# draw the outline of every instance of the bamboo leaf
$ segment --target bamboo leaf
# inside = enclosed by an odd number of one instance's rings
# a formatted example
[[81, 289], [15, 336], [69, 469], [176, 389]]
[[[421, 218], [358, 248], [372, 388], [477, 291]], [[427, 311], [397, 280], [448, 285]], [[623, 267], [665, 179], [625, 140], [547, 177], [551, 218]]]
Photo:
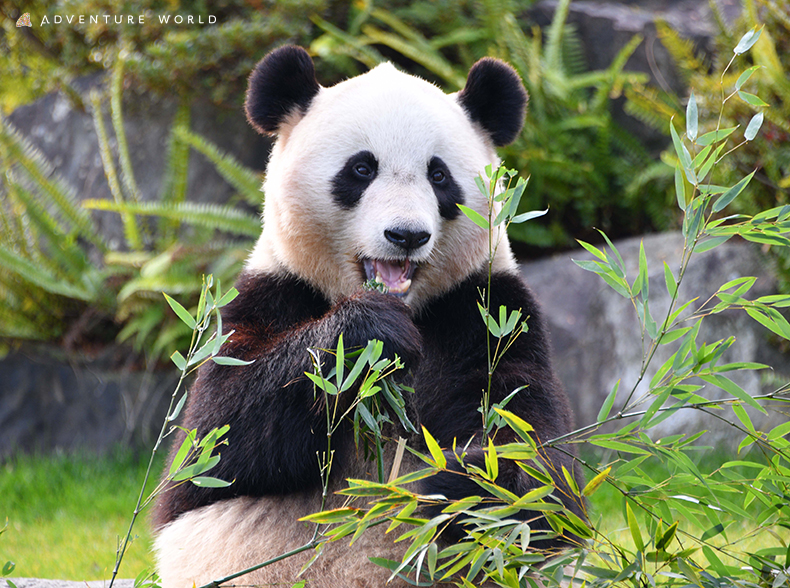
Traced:
[[441, 449], [436, 441], [423, 425], [422, 430], [426, 445], [437, 467], [444, 469], [447, 465], [446, 459]]
[[734, 127], [708, 132], [699, 137], [697, 144], [701, 146], [706, 146], [716, 142], [721, 141], [733, 133], [738, 127]]
[[742, 72], [736, 82], [735, 87], [736, 90], [740, 90], [741, 88], [748, 80], [756, 70], [762, 67], [759, 65], [755, 65]]
[[691, 159], [689, 154], [682, 142], [676, 130], [672, 121], [670, 121], [670, 131], [673, 144], [676, 153], [687, 175], [691, 166]]
[[532, 219], [540, 217], [548, 213], [548, 208], [544, 210], [537, 210], [531, 211], [514, 216], [511, 220], [511, 222], [517, 224], [525, 222]]
[[675, 280], [674, 276], [671, 270], [666, 262], [664, 262], [664, 274], [667, 291], [670, 297], [675, 297], [677, 290], [677, 284]]
[[764, 114], [761, 112], [752, 117], [744, 133], [744, 138], [748, 141], [752, 141], [756, 136], [763, 122], [764, 118]]
[[177, 350], [171, 355], [171, 359], [178, 369], [183, 372], [186, 367], [186, 361], [182, 354]]
[[682, 171], [680, 162], [675, 167], [674, 177], [675, 181], [675, 190], [676, 198], [679, 208], [685, 211], [687, 206], [687, 199], [686, 194], [685, 179]]
[[184, 324], [191, 329], [194, 330], [197, 324], [194, 317], [177, 301], [169, 296], [165, 292], [163, 294], [168, 304], [175, 313]]
[[476, 211], [462, 204], [456, 204], [466, 216], [476, 224], [485, 230], [489, 230], [489, 224], [488, 220]]
[[586, 485], [582, 491], [582, 496], [589, 496], [593, 494], [604, 482], [611, 471], [612, 467], [610, 466], [600, 472], [588, 483]]
[[642, 538], [639, 524], [630, 506], [630, 502], [626, 501], [626, 510], [627, 520], [631, 535], [639, 552], [644, 552], [644, 543]]
[[621, 380], [617, 380], [617, 381], [603, 403], [597, 417], [597, 421], [601, 422], [607, 419], [615, 400], [620, 384]]
[[211, 488], [223, 488], [232, 485], [232, 482], [230, 482], [216, 478], [199, 476], [200, 477], [195, 477], [190, 480], [193, 484], [200, 487]]
[[222, 356], [212, 356], [211, 360], [219, 365], [228, 366], [246, 366], [254, 363], [254, 360], [242, 360], [237, 358]]
[[688, 102], [686, 112], [686, 133], [688, 137], [692, 142], [696, 139], [698, 130], [698, 111], [696, 101], [693, 90], [692, 89]]
[[743, 35], [736, 46], [733, 51], [737, 55], [744, 53], [750, 49], [758, 40], [762, 32], [763, 26], [756, 26]]
[[757, 96], [753, 94], [741, 91], [738, 91], [737, 93], [739, 97], [745, 102], [753, 106], [760, 107], [765, 107], [769, 105]]

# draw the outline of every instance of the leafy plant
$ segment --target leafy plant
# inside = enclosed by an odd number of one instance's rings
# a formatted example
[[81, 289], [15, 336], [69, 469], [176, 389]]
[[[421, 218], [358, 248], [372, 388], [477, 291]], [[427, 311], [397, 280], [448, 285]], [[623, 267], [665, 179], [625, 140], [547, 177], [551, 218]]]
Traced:
[[[715, 126], [725, 129], [746, 129], [754, 107], [758, 107], [764, 118], [761, 134], [748, 137], [743, 147], [721, 160], [718, 173], [721, 183], [734, 183], [747, 172], [755, 171], [754, 180], [745, 188], [744, 193], [732, 206], [734, 211], [753, 215], [778, 205], [787, 204], [790, 185], [790, 71], [790, 46], [787, 41], [790, 36], [790, 3], [786, 0], [772, 1], [746, 0], [741, 18], [732, 26], [721, 17], [716, 2], [711, 2], [712, 14], [717, 17], [718, 31], [715, 41], [718, 50], [708, 59], [699, 57], [690, 41], [684, 40], [666, 24], [658, 24], [659, 37], [672, 56], [683, 80], [695, 89], [696, 104], [703, 124], [700, 133], [711, 130]], [[676, 96], [648, 86], [627, 89], [626, 110], [664, 133], [671, 118], [683, 126], [686, 115], [682, 100]], [[744, 58], [744, 71], [738, 75], [728, 69], [729, 55], [737, 37], [760, 24], [764, 29], [759, 39]], [[771, 250], [778, 262], [783, 291], [787, 291], [790, 278], [790, 261], [785, 252], [775, 248]], [[721, 99], [721, 85], [738, 89], [729, 102], [729, 107], [718, 120], [714, 117]], [[671, 148], [661, 156], [666, 162], [673, 162], [675, 157]]]
[[[146, 496], [146, 489], [153, 464], [162, 441], [178, 428], [172, 424], [178, 417], [186, 402], [188, 392], [182, 391], [186, 378], [208, 360], [223, 365], [243, 366], [253, 363], [219, 355], [220, 349], [233, 332], [223, 333], [220, 309], [232, 301], [239, 293], [233, 288], [223, 294], [219, 281], [212, 296], [213, 277], [209, 276], [203, 280], [197, 310], [194, 316], [175, 300], [165, 294], [165, 300], [178, 318], [191, 332], [191, 340], [185, 357], [177, 349], [170, 358], [181, 373], [178, 383], [172, 394], [167, 413], [151, 454], [127, 533], [117, 550], [116, 561], [109, 584], [111, 588], [116, 578], [138, 516], [169, 484], [191, 483], [201, 487], [216, 488], [229, 486], [232, 482], [204, 475], [220, 461], [220, 455], [213, 453], [218, 446], [227, 443], [221, 439], [229, 431], [229, 426], [211, 429], [202, 439], [197, 438], [197, 430], [185, 431], [186, 435], [174, 458], [166, 475], [151, 493]], [[157, 581], [153, 574], [142, 572], [135, 581], [135, 588], [154, 585]], [[212, 315], [216, 317], [216, 329], [211, 336], [205, 337], [211, 325]]]
[[[6, 561], [3, 566], [0, 575], [4, 578], [10, 575], [15, 570], [16, 566], [15, 562], [10, 561]], [[15, 583], [8, 579], [5, 580], [10, 588], [16, 588]], [[6, 531], [7, 527], [7, 520], [2, 529], [0, 529], [0, 536]]]
[[[109, 91], [111, 129], [118, 147], [116, 156], [105, 120], [103, 98], [95, 91], [90, 100], [105, 173], [113, 200], [87, 200], [80, 203], [67, 185], [51, 174], [51, 166], [7, 123], [0, 120], [0, 164], [6, 172], [0, 188], [7, 196], [0, 207], [0, 220], [4, 229], [0, 238], [0, 291], [2, 324], [0, 336], [8, 340], [31, 339], [49, 341], [65, 338], [67, 345], [106, 344], [114, 339], [132, 342], [134, 349], [155, 359], [187, 341], [191, 333], [182, 323], [171, 318], [158, 292], [190, 296], [195, 309], [200, 291], [193, 276], [210, 271], [220, 279], [233, 279], [239, 270], [251, 241], [261, 231], [259, 218], [232, 205], [198, 204], [187, 200], [188, 158], [192, 147], [206, 157], [246, 202], [260, 204], [259, 176], [203, 138], [189, 131], [190, 105], [185, 101], [177, 112], [168, 145], [165, 170], [158, 201], [144, 201], [137, 184], [123, 125], [122, 101], [125, 60], [119, 55], [112, 73]], [[121, 217], [125, 240], [112, 248], [99, 232], [87, 209], [117, 212]]]
[[[284, 39], [306, 39], [310, 31], [303, 16], [305, 12], [322, 11], [327, 5], [321, 0], [294, 0], [265, 6], [234, 0], [217, 5], [198, 0], [130, 0], [121, 6], [109, 0], [59, 0], [52, 2], [37, 0], [8, 0], [0, 8], [5, 30], [0, 30], [0, 45], [9, 50], [0, 61], [12, 67], [7, 73], [24, 72], [13, 80], [5, 77], [6, 69], [1, 68], [3, 84], [0, 93], [0, 103], [15, 105], [28, 98], [53, 89], [53, 80], [63, 88], [72, 78], [94, 72], [113, 69], [117, 53], [122, 50], [128, 58], [128, 72], [138, 87], [163, 95], [190, 96], [197, 92], [218, 104], [239, 106], [243, 96], [246, 77], [262, 54]], [[14, 22], [23, 13], [30, 13], [34, 27], [14, 30]], [[85, 15], [84, 19], [53, 26], [55, 15]], [[118, 24], [114, 18], [134, 16], [135, 25]], [[40, 26], [45, 16], [50, 24]], [[79, 104], [78, 95], [71, 94]]]
[[[643, 85], [646, 76], [622, 70], [624, 65], [642, 39], [638, 36], [625, 46], [606, 70], [585, 72], [582, 49], [573, 28], [565, 24], [570, 0], [561, 0], [545, 36], [535, 27], [527, 35], [509, 3], [484, 2], [468, 6], [471, 16], [462, 28], [429, 38], [398, 15], [411, 16], [417, 9], [386, 10], [365, 2], [351, 11], [346, 32], [315, 16], [314, 21], [326, 32], [310, 45], [318, 55], [341, 62], [349, 56], [371, 68], [393, 52], [412, 70], [415, 66], [453, 91], [462, 88], [472, 62], [485, 54], [501, 58], [516, 67], [530, 95], [530, 110], [521, 137], [503, 152], [508, 166], [521, 170], [531, 178], [531, 189], [521, 200], [521, 211], [550, 208], [549, 226], [534, 224], [512, 225], [510, 235], [518, 241], [534, 247], [567, 247], [574, 237], [586, 236], [593, 225], [621, 236], [642, 232], [646, 229], [666, 227], [674, 218], [666, 212], [668, 183], [641, 181], [653, 162], [642, 145], [618, 125], [610, 115], [611, 100], [622, 95], [625, 89]], [[451, 21], [465, 23], [456, 11], [448, 10]]]
[[0, 262], [0, 338], [51, 340], [60, 338], [75, 339], [79, 334], [68, 330], [71, 325], [93, 324], [93, 334], [102, 334], [95, 324], [101, 326], [111, 313], [112, 301], [103, 285], [109, 278], [108, 270], [96, 266], [91, 259], [92, 252], [102, 254], [108, 250], [107, 244], [95, 229], [91, 218], [79, 205], [71, 188], [57, 178], [50, 177], [50, 167], [34, 148], [0, 118], [0, 164], [3, 172], [0, 187]]

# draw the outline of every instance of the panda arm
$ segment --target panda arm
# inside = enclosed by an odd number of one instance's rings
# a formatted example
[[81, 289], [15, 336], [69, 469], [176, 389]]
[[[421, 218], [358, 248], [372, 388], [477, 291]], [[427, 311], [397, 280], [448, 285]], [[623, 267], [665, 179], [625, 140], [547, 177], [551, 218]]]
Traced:
[[[208, 474], [234, 483], [227, 488], [211, 489], [182, 484], [169, 489], [160, 502], [155, 523], [164, 525], [184, 512], [231, 496], [279, 494], [308, 490], [321, 485], [318, 456], [327, 446], [325, 410], [321, 393], [316, 396], [312, 382], [303, 374], [312, 368], [307, 348], [334, 349], [342, 332], [346, 349], [366, 344], [369, 339], [383, 340], [385, 354], [391, 357], [398, 354], [407, 366], [418, 364], [420, 350], [420, 335], [410, 318], [408, 307], [393, 297], [375, 293], [359, 293], [331, 307], [302, 283], [293, 279], [244, 276], [237, 285], [240, 295], [223, 312], [226, 329], [235, 331], [219, 354], [254, 361], [249, 366], [223, 366], [208, 362], [202, 367], [191, 391], [183, 425], [187, 429], [196, 429], [201, 437], [215, 427], [230, 425], [227, 447], [221, 447], [221, 460]], [[344, 442], [334, 444], [336, 461], [342, 467]], [[177, 438], [173, 451], [181, 444]]]
[[[487, 382], [486, 328], [478, 310], [479, 291], [487, 286], [485, 276], [480, 274], [466, 281], [433, 308], [430, 320], [422, 326], [426, 358], [419, 372], [419, 392], [425, 394], [420, 406], [421, 421], [443, 447], [450, 447], [455, 439], [461, 448], [473, 437], [464, 462], [485, 469], [485, 455], [481, 447], [482, 419], [479, 409]], [[496, 317], [502, 304], [510, 311], [520, 309], [528, 327], [504, 355], [492, 377], [490, 404], [500, 402], [515, 389], [526, 386], [511, 399], [505, 408], [532, 424], [538, 444], [573, 430], [573, 421], [567, 398], [552, 370], [548, 337], [539, 309], [530, 292], [519, 277], [511, 274], [493, 275], [491, 290], [491, 311]], [[572, 457], [556, 450], [547, 450], [541, 460], [552, 476], [559, 490], [556, 494], [577, 514], [582, 514], [581, 504], [569, 491], [562, 472], [563, 466], [581, 482], [581, 477]], [[482, 494], [482, 489], [472, 480], [456, 473], [444, 473], [428, 478], [422, 491], [432, 494], [442, 494], [451, 499]], [[500, 460], [498, 483], [520, 496], [540, 484], [509, 460]], [[519, 440], [510, 429], [502, 429], [496, 436], [497, 445]], [[451, 451], [447, 451], [448, 466], [458, 472], [461, 468]], [[491, 349], [495, 348], [497, 340], [491, 337]], [[454, 308], [454, 313], [442, 316]]]

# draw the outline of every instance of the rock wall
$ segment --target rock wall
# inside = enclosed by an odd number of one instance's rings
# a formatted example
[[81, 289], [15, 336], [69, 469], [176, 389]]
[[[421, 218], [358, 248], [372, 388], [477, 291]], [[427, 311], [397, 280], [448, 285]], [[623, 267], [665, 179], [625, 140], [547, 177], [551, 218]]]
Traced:
[[[618, 399], [622, 403], [639, 379], [643, 350], [638, 320], [632, 303], [612, 290], [598, 276], [575, 265], [571, 259], [593, 259], [586, 251], [577, 251], [522, 265], [522, 272], [541, 303], [550, 328], [555, 354], [555, 367], [572, 401], [579, 427], [595, 422], [600, 407], [617, 381], [621, 381]], [[710, 343], [734, 335], [737, 342], [724, 355], [722, 362], [742, 361], [759, 362], [773, 366], [773, 370], [727, 374], [750, 394], [768, 393], [790, 379], [790, 364], [788, 356], [780, 351], [772, 335], [743, 312], [729, 311], [706, 319], [697, 341]], [[679, 291], [680, 304], [694, 297], [703, 302], [727, 281], [744, 276], [754, 276], [758, 278], [747, 298], [776, 293], [776, 282], [766, 260], [751, 243], [732, 241], [710, 251], [693, 256]], [[666, 315], [670, 300], [665, 284], [663, 265], [665, 260], [676, 276], [684, 240], [678, 232], [630, 239], [615, 243], [625, 262], [631, 283], [638, 273], [639, 242], [644, 241], [649, 270], [650, 309], [653, 317], [660, 322]], [[733, 431], [719, 420], [694, 410], [685, 410], [677, 413], [656, 429], [655, 434], [691, 433], [704, 429], [712, 431], [714, 439], [737, 445]], [[644, 393], [651, 378], [663, 363], [679, 347], [677, 343], [660, 347], [644, 378], [636, 388], [636, 397]], [[765, 429], [785, 419], [773, 412], [769, 417], [752, 414], [756, 427]], [[701, 394], [711, 398], [725, 397], [724, 393], [707, 387]]]
[[139, 364], [140, 359], [124, 348], [112, 347], [93, 357], [75, 353], [66, 353], [52, 346], [30, 345], [18, 349], [0, 361], [0, 461], [18, 451], [70, 451], [85, 450], [101, 453], [118, 444], [152, 447], [166, 414], [170, 398], [177, 383], [178, 375], [175, 369], [146, 369]]
[[[18, 108], [8, 118], [12, 125], [40, 151], [66, 183], [70, 185], [80, 199], [113, 199], [105, 177], [92, 115], [77, 108], [61, 93], [52, 93], [30, 104]], [[168, 140], [177, 108], [176, 99], [137, 95], [133, 89], [126, 91], [123, 109], [124, 123], [132, 164], [142, 199], [146, 201], [158, 199], [162, 187]], [[197, 99], [192, 106], [190, 128], [251, 168], [262, 170], [267, 160], [270, 144], [249, 126], [242, 111], [223, 109]], [[216, 171], [214, 165], [192, 149], [190, 154], [187, 192], [191, 201], [219, 203], [226, 202], [234, 193], [233, 189]], [[93, 211], [99, 230], [115, 246], [123, 242], [123, 227], [118, 213]], [[101, 86], [103, 79], [100, 75], [77, 80], [74, 84], [86, 103], [91, 90]], [[105, 123], [112, 149], [117, 144], [109, 115], [109, 105], [105, 103]]]

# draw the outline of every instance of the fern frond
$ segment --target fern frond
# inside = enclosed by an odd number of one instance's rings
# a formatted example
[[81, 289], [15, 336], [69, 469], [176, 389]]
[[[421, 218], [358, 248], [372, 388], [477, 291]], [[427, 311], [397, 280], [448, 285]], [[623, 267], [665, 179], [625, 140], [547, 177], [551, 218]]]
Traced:
[[518, 71], [525, 83], [530, 97], [529, 108], [530, 116], [539, 121], [545, 121], [546, 113], [544, 95], [542, 87], [540, 30], [536, 28], [534, 32], [535, 36], [532, 40], [524, 34], [516, 19], [512, 14], [507, 14], [500, 23], [500, 35], [503, 39], [508, 53], [508, 59]]
[[10, 309], [6, 307], [0, 307], [0, 338], [34, 341], [43, 341], [48, 339], [52, 336], [50, 332], [42, 330], [41, 326], [31, 321], [18, 309]]
[[120, 50], [116, 56], [111, 79], [111, 87], [110, 106], [112, 123], [117, 142], [121, 172], [121, 178], [133, 202], [141, 201], [140, 192], [135, 178], [130, 156], [126, 134], [123, 122], [122, 109], [124, 62]]
[[425, 51], [420, 47], [413, 44], [394, 34], [386, 32], [372, 25], [365, 25], [362, 32], [373, 42], [387, 46], [422, 66], [439, 77], [448, 85], [454, 89], [460, 89], [465, 83], [465, 76], [460, 75], [453, 66], [436, 51], [431, 50]]
[[587, 61], [585, 57], [585, 48], [579, 36], [576, 25], [570, 23], [566, 25], [563, 37], [562, 50], [563, 67], [569, 76], [577, 75], [587, 70]]
[[118, 298], [119, 303], [123, 303], [132, 296], [141, 296], [145, 298], [161, 299], [161, 292], [182, 296], [197, 293], [200, 289], [200, 283], [196, 281], [194, 273], [190, 272], [185, 272], [181, 274], [168, 273], [137, 277], [127, 282], [119, 291]]
[[790, 34], [790, 15], [787, 10], [786, 1], [784, 8], [779, 6], [774, 0], [765, 0], [764, 5], [772, 16], [785, 28], [787, 33]]
[[41, 251], [44, 245], [48, 245], [46, 252], [36, 256], [37, 262], [49, 267], [57, 274], [73, 282], [78, 282], [90, 264], [84, 252], [77, 243], [75, 234], [68, 235], [50, 214], [43, 207], [34, 196], [18, 184], [15, 188], [16, 197], [24, 204], [26, 218], [38, 228], [37, 240], [40, 241], [36, 250]]
[[[120, 206], [125, 200], [118, 178], [104, 123], [101, 100], [98, 92], [94, 90], [90, 96], [93, 118], [98, 140], [100, 154], [106, 178], [113, 198]], [[140, 250], [143, 246], [139, 231], [134, 216], [129, 213], [123, 213], [122, 219], [126, 241], [130, 248]]]
[[72, 223], [79, 231], [82, 236], [102, 251], [107, 249], [106, 243], [94, 228], [94, 224], [89, 214], [77, 205], [78, 200], [72, 189], [59, 178], [55, 176], [49, 178], [52, 168], [36, 148], [25, 139], [4, 119], [0, 116], [0, 141], [7, 150], [11, 161], [18, 163], [46, 197], [56, 205], [60, 213]]
[[178, 126], [173, 129], [176, 137], [202, 154], [212, 162], [221, 176], [232, 186], [237, 189], [245, 200], [256, 207], [260, 206], [262, 198], [261, 187], [262, 181], [261, 174], [242, 164], [232, 155], [221, 150], [213, 143], [201, 136], [191, 132], [185, 127]]
[[[142, 307], [131, 310], [127, 315], [132, 317], [126, 323], [116, 337], [118, 342], [122, 343], [134, 337], [133, 346], [134, 350], [138, 352], [142, 350], [146, 340], [155, 329], [163, 324], [165, 317], [164, 308], [160, 305], [139, 305]], [[120, 320], [125, 320], [118, 316], [116, 317]]]
[[211, 229], [218, 230], [249, 237], [258, 237], [261, 230], [261, 223], [258, 217], [226, 205], [187, 202], [177, 203], [144, 202], [138, 203], [118, 203], [100, 199], [91, 199], [84, 202], [85, 208], [92, 209], [117, 212], [123, 214], [130, 214], [162, 217]]
[[709, 0], [709, 6], [713, 17], [718, 29], [723, 36], [727, 47], [731, 47], [735, 45], [735, 39], [733, 38], [732, 29], [727, 19], [723, 14], [719, 2], [721, 0]]
[[186, 197], [189, 154], [189, 145], [178, 132], [182, 130], [188, 130], [190, 126], [191, 110], [189, 99], [183, 99], [176, 112], [168, 139], [166, 155], [166, 165], [160, 198], [161, 202], [183, 202]]
[[369, 44], [364, 38], [351, 35], [314, 14], [311, 19], [319, 28], [323, 30], [326, 34], [313, 41], [310, 47], [311, 51], [321, 56], [328, 57], [333, 54], [343, 53], [350, 56], [371, 69], [377, 65], [386, 61], [386, 58], [373, 48]]
[[[606, 86], [599, 88], [593, 102], [593, 109], [606, 108], [611, 97], [621, 95], [624, 86], [627, 82], [632, 83], [637, 79], [632, 76], [627, 76], [623, 75], [623, 69], [630, 58], [642, 42], [644, 37], [640, 35], [634, 35], [625, 46], [621, 48], [606, 71], [610, 74], [610, 83]], [[647, 77], [643, 77], [640, 83], [647, 83]]]
[[561, 54], [563, 39], [563, 35], [566, 29], [566, 23], [569, 11], [570, 0], [559, 0], [556, 7], [546, 38], [546, 43], [544, 51], [546, 62], [546, 69], [554, 71], [562, 71], [562, 54]]
[[646, 166], [642, 169], [637, 171], [625, 188], [626, 196], [632, 197], [640, 193], [646, 185], [659, 179], [664, 180], [670, 180], [673, 176], [673, 169], [663, 162], [659, 161]]
[[645, 86], [638, 89], [626, 88], [625, 93], [627, 100], [624, 106], [625, 112], [641, 121], [652, 128], [665, 133], [668, 127], [668, 121], [675, 117], [676, 122], [685, 120], [685, 115], [677, 101], [677, 97], [671, 96], [651, 86]]
[[689, 83], [695, 72], [700, 71], [704, 71], [706, 64], [695, 55], [693, 42], [682, 37], [664, 21], [658, 20], [656, 22], [657, 36], [672, 57], [685, 83]]
[[615, 123], [611, 124], [611, 144], [617, 157], [623, 160], [633, 167], [632, 172], [637, 172], [652, 163], [653, 159], [648, 152], [643, 143], [632, 134]]
[[[189, 144], [179, 138], [177, 134], [178, 129], [188, 129], [190, 124], [190, 117], [191, 111], [189, 98], [184, 98], [177, 109], [167, 142], [166, 161], [159, 201], [164, 202], [183, 202], [186, 198], [190, 153]], [[167, 219], [161, 219], [157, 239], [159, 248], [164, 248], [176, 239], [179, 226], [178, 222]]]
[[487, 34], [485, 30], [465, 27], [457, 29], [447, 34], [438, 36], [431, 38], [428, 42], [432, 50], [437, 51], [444, 47], [453, 45], [470, 44], [487, 38]]
[[412, 28], [392, 14], [382, 9], [374, 9], [371, 15], [394, 30], [396, 34], [385, 32], [372, 25], [367, 25], [362, 27], [364, 34], [376, 42], [386, 45], [419, 64], [440, 77], [448, 84], [456, 89], [462, 88], [466, 80], [451, 63], [444, 58], [438, 50], [434, 49], [420, 32]]
[[13, 251], [0, 244], [0, 262], [6, 270], [13, 272], [21, 279], [50, 293], [88, 302], [96, 300], [96, 292], [86, 289], [84, 284], [69, 284], [39, 265], [19, 256]]

